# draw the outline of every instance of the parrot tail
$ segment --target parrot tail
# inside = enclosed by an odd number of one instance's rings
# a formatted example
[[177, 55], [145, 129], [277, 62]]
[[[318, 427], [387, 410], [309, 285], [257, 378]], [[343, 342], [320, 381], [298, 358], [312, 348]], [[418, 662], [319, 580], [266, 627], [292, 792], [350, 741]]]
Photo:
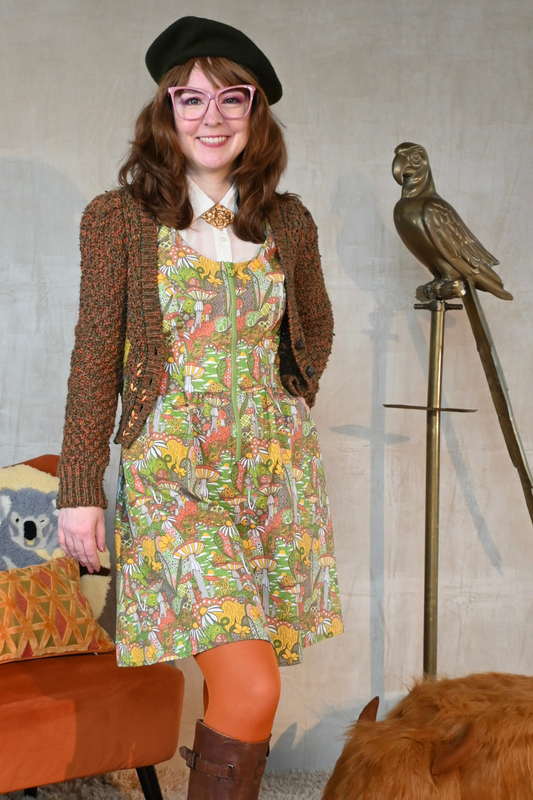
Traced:
[[505, 378], [490, 331], [489, 327], [473, 283], [466, 282], [466, 290], [463, 300], [476, 342], [477, 347], [486, 376], [495, 408], [511, 460], [518, 472], [531, 520], [533, 521], [533, 476], [528, 463], [527, 456], [518, 429], [511, 404]]
[[490, 277], [479, 272], [475, 277], [474, 283], [477, 288], [490, 293], [499, 298], [505, 300], [513, 300], [513, 295], [504, 289], [503, 286], [490, 279]]

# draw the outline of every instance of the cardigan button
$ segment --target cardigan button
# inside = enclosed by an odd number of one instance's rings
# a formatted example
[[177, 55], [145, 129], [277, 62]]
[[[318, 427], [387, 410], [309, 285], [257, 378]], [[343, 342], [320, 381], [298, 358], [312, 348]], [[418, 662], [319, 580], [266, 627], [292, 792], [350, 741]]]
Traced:
[[298, 340], [295, 345], [296, 350], [303, 350], [305, 347], [305, 340], [302, 338]]
[[310, 366], [307, 367], [306, 372], [307, 376], [311, 378], [315, 373], [315, 371], [314, 367], [310, 365]]

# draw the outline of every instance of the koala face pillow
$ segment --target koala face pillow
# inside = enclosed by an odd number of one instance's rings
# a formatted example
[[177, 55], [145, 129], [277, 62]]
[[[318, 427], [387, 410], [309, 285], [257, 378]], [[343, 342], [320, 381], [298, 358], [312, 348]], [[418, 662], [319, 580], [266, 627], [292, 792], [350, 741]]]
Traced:
[[0, 470], [0, 570], [22, 567], [43, 563], [58, 554], [57, 511], [55, 503], [57, 492], [57, 479], [26, 465], [21, 465]]
[[[58, 543], [58, 511], [55, 504], [59, 482], [57, 478], [28, 465], [0, 468], [0, 572], [15, 568], [23, 568], [41, 564], [65, 556]], [[101, 567], [99, 573], [89, 574], [85, 568], [81, 568], [81, 590], [88, 600], [96, 619], [102, 614], [111, 580], [110, 555], [108, 549], [103, 553], [99, 553]]]

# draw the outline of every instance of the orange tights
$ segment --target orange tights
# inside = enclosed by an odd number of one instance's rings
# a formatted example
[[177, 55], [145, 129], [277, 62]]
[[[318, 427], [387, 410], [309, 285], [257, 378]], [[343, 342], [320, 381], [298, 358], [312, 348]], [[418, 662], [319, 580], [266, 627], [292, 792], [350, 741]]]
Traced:
[[248, 640], [221, 645], [194, 657], [204, 676], [204, 688], [205, 724], [222, 734], [241, 741], [257, 742], [266, 740], [270, 735], [280, 695], [280, 680], [279, 667], [271, 644], [261, 640]]

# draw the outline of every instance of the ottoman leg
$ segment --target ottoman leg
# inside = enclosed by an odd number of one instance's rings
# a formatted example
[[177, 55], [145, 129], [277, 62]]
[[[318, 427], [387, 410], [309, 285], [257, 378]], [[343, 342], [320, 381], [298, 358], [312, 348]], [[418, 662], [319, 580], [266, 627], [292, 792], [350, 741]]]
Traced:
[[145, 767], [136, 768], [137, 773], [145, 799], [146, 800], [163, 800], [163, 799], [156, 771], [154, 766], [149, 766]]
[[28, 788], [24, 790], [24, 796], [27, 797], [31, 797], [36, 798], [37, 796], [37, 787], [31, 787], [33, 788]]

